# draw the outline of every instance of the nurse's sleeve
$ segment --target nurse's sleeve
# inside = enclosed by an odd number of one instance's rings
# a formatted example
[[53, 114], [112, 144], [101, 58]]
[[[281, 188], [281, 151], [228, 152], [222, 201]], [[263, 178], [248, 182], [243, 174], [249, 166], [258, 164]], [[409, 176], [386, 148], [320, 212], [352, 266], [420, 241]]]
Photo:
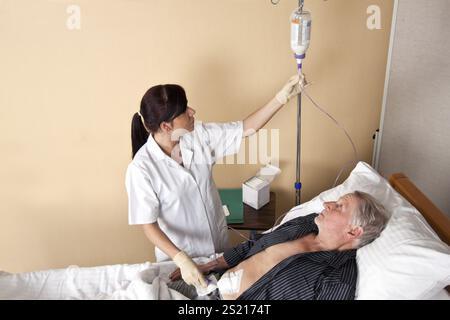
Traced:
[[222, 157], [234, 154], [238, 152], [240, 148], [243, 137], [243, 121], [235, 121], [237, 122], [219, 123], [207, 123], [203, 124], [203, 128], [207, 138], [207, 142], [216, 159], [222, 158]]
[[147, 224], [156, 222], [160, 211], [160, 203], [151, 185], [149, 177], [144, 170], [132, 163], [127, 167], [126, 178], [126, 186], [128, 197], [128, 220], [130, 225], [143, 224]]

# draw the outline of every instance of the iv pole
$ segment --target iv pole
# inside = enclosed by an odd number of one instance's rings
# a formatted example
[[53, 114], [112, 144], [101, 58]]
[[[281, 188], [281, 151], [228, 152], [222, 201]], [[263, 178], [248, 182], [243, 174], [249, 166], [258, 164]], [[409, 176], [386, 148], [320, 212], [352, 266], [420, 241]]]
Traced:
[[[294, 186], [295, 188], [295, 206], [299, 205], [301, 200], [301, 189], [302, 185], [300, 181], [300, 176], [301, 144], [301, 108], [302, 104], [301, 99], [301, 91], [297, 98], [297, 143], [296, 166], [296, 181]], [[304, 0], [299, 0], [299, 7], [303, 10]], [[302, 70], [302, 65], [301, 62], [298, 66], [298, 71], [301, 76]], [[300, 57], [296, 55], [296, 59], [304, 58], [304, 55]]]
[[[297, 137], [296, 170], [296, 181], [294, 185], [295, 191], [295, 204], [299, 205], [301, 201], [301, 193], [302, 183], [300, 182], [301, 174], [301, 168], [300, 164], [301, 160], [301, 122], [302, 92], [299, 92], [297, 99]], [[294, 39], [294, 45], [292, 48], [295, 53], [295, 57], [300, 78], [303, 79], [302, 74], [302, 62], [305, 57], [305, 52], [309, 45], [309, 36], [311, 23], [311, 19], [308, 12], [303, 10], [304, 0], [298, 0], [299, 5], [298, 10], [293, 13], [302, 15], [305, 14], [308, 16], [306, 26], [307, 39], [308, 43], [304, 46], [303, 41], [303, 33], [300, 37], [302, 42], [300, 46], [300, 50], [297, 50], [297, 44], [295, 43], [296, 39]], [[337, 124], [344, 132], [352, 145], [356, 162], [358, 158], [356, 148], [351, 138], [345, 129], [329, 114], [319, 106], [306, 94], [313, 104], [323, 112]], [[271, 0], [272, 4], [276, 5], [281, 1], [279, 0]], [[301, 32], [304, 32], [305, 25], [301, 25]], [[335, 185], [342, 172], [342, 169], [335, 181]], [[299, 32], [299, 30], [291, 29], [295, 32]], [[296, 53], [300, 51], [300, 54]]]
[[[296, 166], [296, 181], [294, 185], [295, 191], [295, 205], [299, 205], [301, 200], [301, 189], [302, 185], [300, 181], [301, 173], [300, 175], [301, 147], [301, 108], [302, 104], [301, 100], [302, 96], [300, 92], [297, 98], [297, 143]], [[302, 61], [305, 57], [305, 53], [301, 54], [295, 54], [295, 56], [297, 63], [298, 72], [301, 78], [302, 74]], [[304, 0], [298, 0], [300, 11], [303, 12]], [[271, 0], [272, 5], [277, 5], [280, 0]]]
[[297, 101], [297, 107], [298, 105], [297, 113], [297, 145], [296, 166], [296, 178], [295, 187], [296, 199], [295, 204], [298, 205], [300, 204], [301, 196], [301, 189], [302, 185], [300, 181], [300, 170], [301, 148], [301, 92], [298, 96]]

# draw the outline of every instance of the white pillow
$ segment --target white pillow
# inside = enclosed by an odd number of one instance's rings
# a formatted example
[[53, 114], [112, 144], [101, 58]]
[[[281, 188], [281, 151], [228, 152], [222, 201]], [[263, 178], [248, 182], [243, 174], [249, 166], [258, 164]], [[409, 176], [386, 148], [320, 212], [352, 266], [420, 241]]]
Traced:
[[414, 207], [392, 188], [388, 182], [366, 163], [360, 161], [345, 182], [334, 188], [323, 192], [313, 199], [292, 209], [283, 219], [283, 223], [296, 217], [306, 215], [314, 212], [318, 213], [323, 210], [323, 202], [336, 200], [342, 195], [357, 190], [369, 193], [382, 203], [392, 216], [386, 228], [375, 241], [357, 250], [358, 278], [356, 293], [356, 299], [429, 299], [436, 295], [445, 287], [450, 284], [450, 247], [442, 242], [420, 213]]

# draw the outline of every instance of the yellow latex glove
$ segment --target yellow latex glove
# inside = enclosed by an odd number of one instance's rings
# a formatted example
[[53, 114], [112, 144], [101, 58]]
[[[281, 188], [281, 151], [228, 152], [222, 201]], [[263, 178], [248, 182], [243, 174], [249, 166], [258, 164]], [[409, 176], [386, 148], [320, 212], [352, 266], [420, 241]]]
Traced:
[[297, 95], [301, 92], [302, 88], [306, 86], [306, 82], [305, 78], [303, 74], [301, 76], [297, 74], [297, 75], [292, 76], [280, 91], [276, 94], [276, 100], [282, 104], [286, 104], [291, 98]]
[[203, 275], [194, 262], [185, 252], [181, 251], [174, 256], [173, 260], [180, 269], [181, 275], [184, 281], [189, 285], [193, 285], [197, 288], [207, 288], [207, 283]]

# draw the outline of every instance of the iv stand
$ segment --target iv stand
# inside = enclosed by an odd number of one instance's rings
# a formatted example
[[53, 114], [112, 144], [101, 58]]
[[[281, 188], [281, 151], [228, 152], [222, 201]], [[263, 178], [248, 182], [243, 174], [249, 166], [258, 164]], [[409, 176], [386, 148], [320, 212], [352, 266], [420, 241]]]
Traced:
[[[300, 171], [301, 149], [301, 108], [302, 104], [301, 99], [301, 91], [297, 98], [297, 104], [298, 108], [297, 109], [297, 143], [296, 166], [296, 181], [294, 186], [295, 188], [295, 206], [299, 205], [301, 200], [301, 189], [302, 185], [300, 181]], [[299, 8], [303, 9], [304, 0], [299, 0]], [[301, 62], [298, 66], [298, 71], [301, 76], [302, 70], [302, 65]]]
[[[301, 189], [302, 185], [300, 181], [300, 171], [301, 149], [301, 92], [297, 98], [297, 143], [296, 166], [296, 181], [294, 185], [295, 189], [295, 204], [298, 205], [300, 204], [301, 196]], [[297, 55], [295, 56], [297, 61], [298, 67], [298, 71], [301, 77], [302, 71], [302, 65], [301, 60], [305, 58], [304, 54], [300, 56]], [[304, 5], [304, 0], [298, 0], [300, 10], [302, 10]], [[272, 5], [277, 5], [280, 0], [271, 0]]]
[[301, 185], [302, 187], [300, 180], [300, 170], [301, 148], [301, 92], [298, 96], [297, 101], [297, 107], [298, 105], [297, 113], [297, 145], [296, 166], [296, 178], [295, 189], [296, 197], [295, 204], [298, 205], [300, 204], [301, 196]]

